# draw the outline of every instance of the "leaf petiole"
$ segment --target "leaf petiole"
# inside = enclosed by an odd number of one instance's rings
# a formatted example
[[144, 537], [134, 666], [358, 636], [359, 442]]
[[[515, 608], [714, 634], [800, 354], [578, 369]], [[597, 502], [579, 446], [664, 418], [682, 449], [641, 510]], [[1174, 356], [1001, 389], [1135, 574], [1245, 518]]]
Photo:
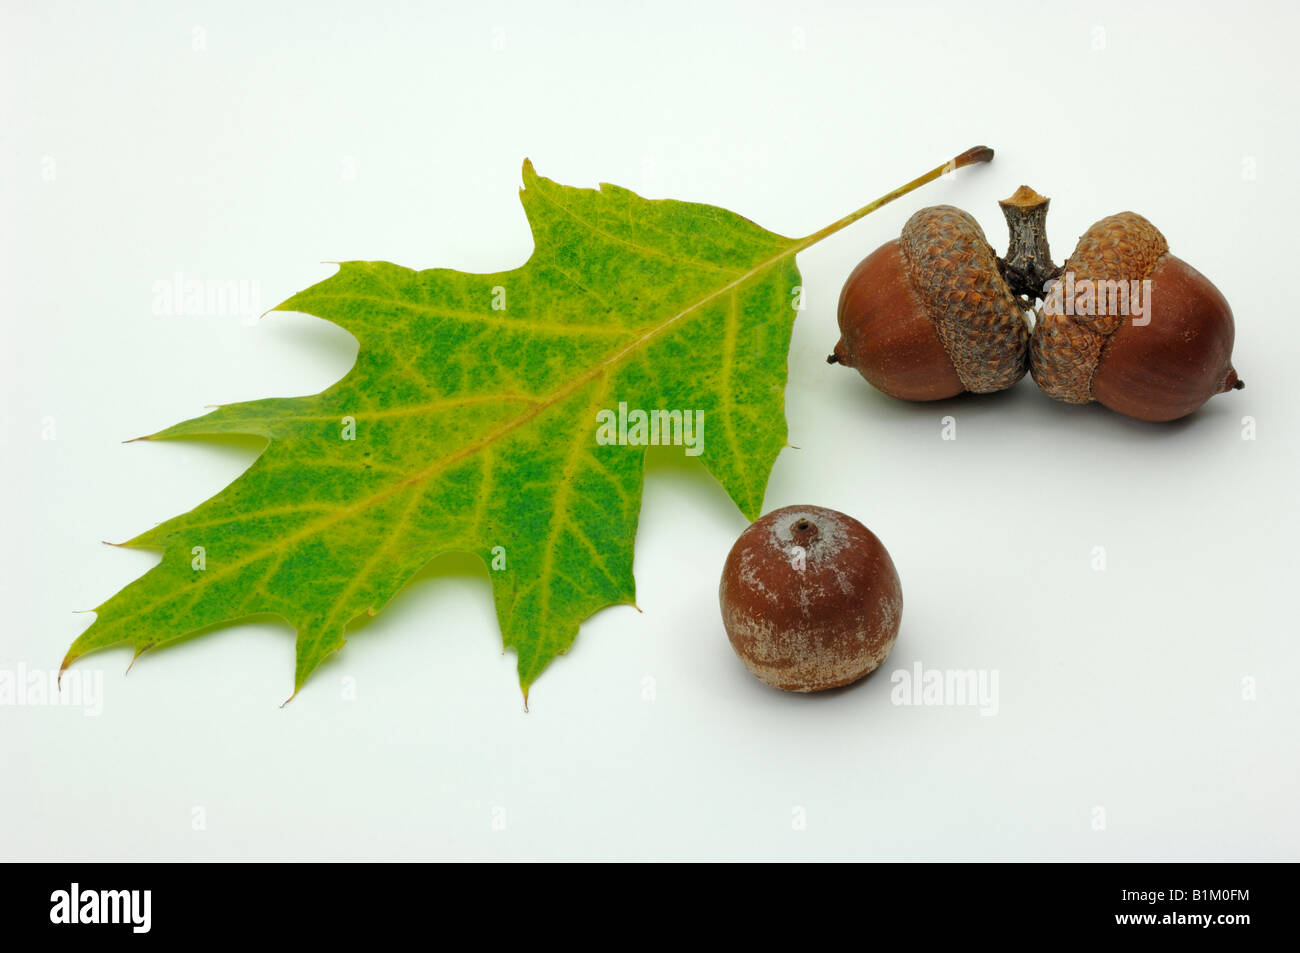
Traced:
[[994, 155], [994, 150], [985, 146], [977, 146], [969, 149], [954, 158], [825, 227], [799, 240], [794, 250], [798, 251], [808, 248], [889, 203], [942, 176], [965, 166], [990, 161]]

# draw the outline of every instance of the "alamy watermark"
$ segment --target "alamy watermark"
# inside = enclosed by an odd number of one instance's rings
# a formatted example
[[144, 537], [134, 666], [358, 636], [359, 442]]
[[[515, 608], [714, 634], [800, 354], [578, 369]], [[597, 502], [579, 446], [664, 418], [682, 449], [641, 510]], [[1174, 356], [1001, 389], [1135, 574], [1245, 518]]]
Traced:
[[619, 402], [617, 411], [602, 408], [596, 415], [596, 441], [598, 445], [641, 446], [684, 446], [686, 456], [698, 456], [703, 452], [704, 414], [702, 410], [656, 410], [628, 409], [627, 402]]
[[78, 882], [72, 882], [68, 890], [56, 890], [50, 896], [51, 907], [49, 917], [50, 922], [55, 925], [108, 924], [129, 926], [134, 934], [148, 933], [151, 928], [151, 890], [145, 889], [96, 890], [83, 888]]
[[260, 283], [255, 280], [201, 279], [187, 276], [178, 271], [169, 279], [156, 280], [152, 286], [152, 310], [155, 315], [195, 317], [222, 316], [234, 316], [248, 319], [255, 318], [265, 310], [261, 303]]
[[1115, 316], [1131, 316], [1133, 326], [1147, 326], [1151, 320], [1151, 307], [1152, 283], [1150, 279], [1125, 281], [1113, 280], [1076, 279], [1072, 270], [1045, 284], [1046, 295], [1043, 306], [1045, 314], [1090, 317]]
[[957, 670], [926, 668], [919, 661], [910, 669], [897, 669], [891, 675], [891, 703], [897, 706], [977, 707], [981, 716], [995, 716], [999, 710], [999, 670]]
[[14, 669], [0, 668], [0, 707], [80, 707], [86, 717], [99, 717], [103, 711], [103, 672], [99, 669], [82, 668], [63, 672], [51, 669], [29, 668], [20, 661]]

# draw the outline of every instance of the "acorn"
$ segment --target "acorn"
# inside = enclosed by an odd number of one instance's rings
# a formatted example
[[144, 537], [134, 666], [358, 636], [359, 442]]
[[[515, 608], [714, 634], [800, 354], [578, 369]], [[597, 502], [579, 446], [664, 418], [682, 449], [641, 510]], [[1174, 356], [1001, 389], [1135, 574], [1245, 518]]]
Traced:
[[1048, 288], [1038, 312], [1030, 347], [1031, 373], [1041, 389], [1056, 400], [1079, 404], [1096, 401], [1114, 411], [1145, 421], [1170, 421], [1191, 414], [1213, 395], [1244, 387], [1231, 362], [1235, 330], [1232, 312], [1224, 296], [1205, 276], [1184, 261], [1170, 254], [1165, 237], [1144, 216], [1124, 211], [1097, 222], [1085, 232], [1057, 278]]
[[880, 666], [896, 642], [901, 619], [902, 595], [897, 572], [885, 547], [867, 527], [844, 513], [817, 506], [791, 506], [773, 511], [749, 526], [738, 538], [725, 561], [719, 591], [724, 628], [737, 655], [752, 674], [769, 685], [786, 691], [813, 692], [849, 685]]
[[1029, 328], [1026, 304], [1015, 297], [1002, 275], [997, 256], [976, 219], [954, 206], [942, 205], [920, 210], [907, 221], [899, 238], [885, 244], [861, 261], [845, 281], [839, 301], [838, 318], [841, 337], [828, 361], [856, 368], [877, 390], [904, 400], [923, 401], [950, 398], [965, 391], [988, 393], [1007, 389], [1025, 375], [1028, 365]]

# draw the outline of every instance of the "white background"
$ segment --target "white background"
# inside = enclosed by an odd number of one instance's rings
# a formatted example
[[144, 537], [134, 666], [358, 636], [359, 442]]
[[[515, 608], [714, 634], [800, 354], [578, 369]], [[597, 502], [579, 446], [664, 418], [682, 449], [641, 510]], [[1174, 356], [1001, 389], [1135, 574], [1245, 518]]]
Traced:
[[[149, 568], [152, 554], [106, 548], [216, 493], [254, 459], [249, 445], [120, 444], [224, 402], [318, 392], [348, 371], [357, 347], [347, 333], [311, 316], [155, 316], [152, 283], [173, 277], [257, 281], [264, 309], [331, 273], [327, 260], [360, 258], [488, 272], [518, 265], [532, 246], [517, 196], [523, 157], [562, 184], [619, 183], [647, 195], [721, 204], [785, 235], [806, 234], [977, 142], [996, 147], [997, 160], [902, 200], [800, 256], [808, 299], [790, 350], [790, 442], [773, 471], [766, 507], [812, 502], [845, 510], [871, 526], [894, 554], [906, 596], [901, 637], [883, 670], [853, 689], [818, 697], [783, 695], [750, 678], [730, 651], [715, 602], [719, 568], [745, 521], [700, 465], [665, 450], [651, 453], [635, 564], [640, 607], [604, 610], [536, 684], [525, 715], [510, 655], [502, 655], [486, 577], [468, 557], [438, 560], [321, 668], [291, 705], [293, 633], [271, 624], [237, 626], [143, 656], [127, 678], [128, 648], [88, 656], [78, 668], [103, 672], [103, 714], [56, 706], [0, 706], [0, 857], [7, 859], [440, 858], [1300, 859], [1300, 652], [1295, 614], [1298, 315], [1293, 292], [1300, 76], [1294, 4], [821, 4], [590, 3], [546, 11], [541, 4], [41, 4], [6, 1], [0, 16], [3, 587], [0, 668], [54, 669], [96, 605]], [[1248, 384], [1177, 425], [1154, 426], [1050, 401], [1027, 379], [1003, 395], [910, 406], [879, 396], [852, 372], [823, 363], [836, 338], [834, 307], [843, 277], [920, 206], [948, 201], [973, 211], [997, 246], [1006, 237], [996, 202], [1024, 182], [1053, 197], [1050, 234], [1059, 260], [1091, 221], [1127, 208], [1144, 214], [1229, 297], [1237, 318], [1236, 366]], [[920, 663], [932, 668], [997, 670], [1000, 711], [891, 705], [890, 673]], [[958, 440], [940, 440], [941, 416], [956, 417]], [[1256, 419], [1257, 440], [1242, 440], [1243, 416]]]

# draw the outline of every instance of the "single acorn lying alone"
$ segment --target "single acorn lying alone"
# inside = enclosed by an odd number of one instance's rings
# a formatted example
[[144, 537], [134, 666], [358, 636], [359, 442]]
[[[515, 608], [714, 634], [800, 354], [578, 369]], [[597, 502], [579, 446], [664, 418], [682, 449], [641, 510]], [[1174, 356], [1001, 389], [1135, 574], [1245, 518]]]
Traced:
[[787, 691], [811, 692], [844, 686], [861, 678], [882, 664], [897, 640], [902, 610], [902, 593], [895, 566], [881, 541], [860, 522], [838, 511], [816, 506], [791, 506], [773, 511], [749, 526], [738, 538], [726, 560], [719, 589], [724, 628], [736, 653], [751, 673], [768, 684]]

